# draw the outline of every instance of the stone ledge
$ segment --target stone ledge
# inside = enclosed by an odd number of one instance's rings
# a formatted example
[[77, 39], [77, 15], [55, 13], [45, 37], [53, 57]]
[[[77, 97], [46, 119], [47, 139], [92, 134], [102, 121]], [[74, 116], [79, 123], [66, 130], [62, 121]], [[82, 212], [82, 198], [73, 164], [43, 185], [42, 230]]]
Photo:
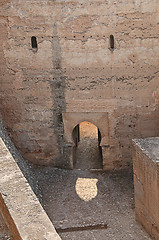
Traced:
[[12, 233], [15, 240], [20, 240], [18, 239], [27, 240], [59, 240], [61, 239], [55, 230], [55, 229], [44, 210], [40, 204], [36, 196], [33, 192], [30, 186], [23, 175], [1, 138], [0, 139], [0, 194], [1, 192], [0, 201], [0, 209], [1, 213], [5, 220], [7, 225]]
[[134, 147], [136, 147], [136, 146], [145, 154], [155, 163], [159, 163], [159, 137], [150, 137], [152, 138], [138, 139], [134, 139], [132, 140], [133, 142]]

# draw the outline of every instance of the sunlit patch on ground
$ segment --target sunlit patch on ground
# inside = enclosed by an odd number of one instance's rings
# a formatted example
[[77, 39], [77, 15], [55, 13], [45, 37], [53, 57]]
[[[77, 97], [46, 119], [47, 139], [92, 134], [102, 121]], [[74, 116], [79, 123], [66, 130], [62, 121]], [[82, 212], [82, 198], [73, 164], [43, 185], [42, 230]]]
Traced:
[[98, 179], [86, 178], [78, 178], [76, 182], [76, 183], [75, 187], [77, 195], [84, 201], [88, 202], [89, 201], [96, 197], [98, 192], [97, 185]]
[[39, 185], [42, 192], [43, 199], [42, 204], [52, 222], [63, 240], [121, 240], [149, 240], [151, 239], [141, 226], [135, 221], [134, 202], [132, 171], [125, 170], [108, 172], [81, 170], [72, 170], [74, 171], [49, 168], [41, 169], [38, 172]]

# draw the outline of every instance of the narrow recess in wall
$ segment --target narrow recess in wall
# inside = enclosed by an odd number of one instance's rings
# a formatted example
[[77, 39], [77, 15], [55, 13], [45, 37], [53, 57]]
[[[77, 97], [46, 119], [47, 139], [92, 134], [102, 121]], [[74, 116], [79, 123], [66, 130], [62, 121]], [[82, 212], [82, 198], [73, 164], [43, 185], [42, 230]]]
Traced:
[[114, 50], [114, 36], [112, 35], [111, 34], [109, 39], [110, 43], [110, 50]]
[[32, 49], [36, 51], [37, 51], [38, 46], [37, 45], [37, 40], [35, 36], [33, 36], [31, 37], [31, 41]]

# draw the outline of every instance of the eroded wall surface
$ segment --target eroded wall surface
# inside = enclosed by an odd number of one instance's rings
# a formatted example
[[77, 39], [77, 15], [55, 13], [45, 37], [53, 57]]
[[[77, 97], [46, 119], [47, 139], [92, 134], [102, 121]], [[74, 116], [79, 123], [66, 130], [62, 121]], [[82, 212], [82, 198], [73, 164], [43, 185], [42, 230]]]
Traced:
[[143, 225], [146, 230], [154, 239], [159, 240], [159, 206], [158, 202], [159, 196], [159, 177], [158, 173], [159, 161], [159, 156], [158, 152], [159, 146], [159, 137], [153, 137], [155, 138], [137, 139], [133, 140], [133, 144], [134, 148], [133, 153], [133, 158], [134, 180], [134, 186], [135, 204], [135, 208], [136, 220]]
[[[40, 164], [51, 164], [55, 166], [66, 166], [61, 156], [62, 150], [64, 129], [62, 112], [107, 112], [109, 117], [109, 152], [108, 157], [115, 168], [128, 167], [131, 163], [131, 138], [155, 136], [159, 135], [158, 118], [158, 83], [159, 43], [158, 39], [159, 13], [159, 2], [155, 0], [133, 0], [129, 1], [105, 0], [80, 1], [58, 0], [45, 0], [27, 1], [12, 0], [8, 1], [1, 1], [0, 6], [0, 64], [1, 68], [0, 87], [0, 110], [5, 126], [13, 141], [24, 157], [32, 162]], [[32, 49], [31, 36], [37, 37], [38, 50]], [[114, 50], [110, 50], [109, 36], [114, 35]], [[108, 162], [104, 160], [105, 170]]]

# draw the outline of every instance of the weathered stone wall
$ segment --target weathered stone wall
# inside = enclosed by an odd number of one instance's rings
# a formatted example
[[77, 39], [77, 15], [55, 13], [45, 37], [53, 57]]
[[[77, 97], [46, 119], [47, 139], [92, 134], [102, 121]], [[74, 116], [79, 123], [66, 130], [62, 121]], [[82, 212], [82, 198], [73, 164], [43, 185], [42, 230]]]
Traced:
[[[129, 1], [105, 0], [81, 1], [46, 0], [26, 1], [25, 0], [2, 1], [0, 10], [1, 32], [0, 36], [1, 92], [0, 111], [6, 128], [16, 146], [27, 160], [40, 164], [51, 164], [55, 166], [65, 165], [61, 156], [64, 130], [62, 112], [107, 112], [109, 116], [109, 143], [110, 147], [108, 157], [116, 168], [129, 166], [131, 162], [131, 139], [135, 137], [142, 137], [157, 136], [159, 132], [158, 121], [159, 114], [157, 105], [158, 81], [159, 44], [158, 40], [159, 4], [158, 0], [133, 0]], [[38, 48], [35, 52], [31, 45], [31, 36], [37, 37]], [[112, 33], [116, 44], [114, 50], [110, 50], [109, 37]], [[107, 161], [105, 160], [103, 168], [107, 168]]]
[[158, 175], [159, 167], [159, 155], [158, 151], [159, 147], [159, 139], [157, 136], [156, 138], [136, 139], [133, 142], [134, 149], [133, 152], [133, 157], [134, 179], [134, 186], [135, 202], [135, 206], [136, 220], [140, 222], [152, 237], [157, 240], [159, 239], [159, 200], [158, 202], [159, 196], [159, 173]]

